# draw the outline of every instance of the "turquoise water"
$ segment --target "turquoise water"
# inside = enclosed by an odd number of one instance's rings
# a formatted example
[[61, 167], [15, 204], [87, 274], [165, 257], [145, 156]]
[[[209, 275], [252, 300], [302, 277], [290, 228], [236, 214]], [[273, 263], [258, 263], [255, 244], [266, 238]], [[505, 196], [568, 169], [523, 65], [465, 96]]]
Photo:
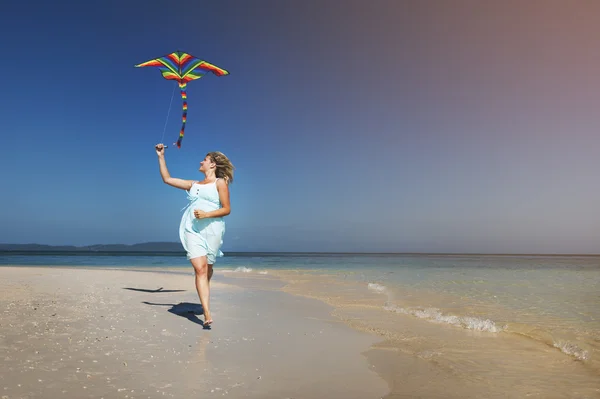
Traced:
[[[164, 253], [128, 253], [118, 252], [112, 253], [62, 252], [54, 251], [34, 253], [28, 252], [0, 252], [0, 265], [45, 266], [75, 266], [128, 267], [182, 267], [191, 266], [184, 254]], [[284, 253], [242, 253], [240, 254], [227, 254], [223, 257], [217, 259], [216, 268], [223, 269], [242, 266], [269, 269], [317, 269], [338, 270], [355, 269], [363, 267], [366, 263], [372, 266], [387, 265], [392, 266], [400, 259], [395, 255], [341, 254], [306, 254]]]
[[[217, 260], [216, 271], [235, 273], [267, 273], [271, 270], [299, 270], [314, 274], [324, 273], [339, 279], [356, 282], [385, 298], [385, 308], [393, 313], [409, 314], [430, 322], [450, 324], [460, 328], [498, 333], [511, 332], [542, 341], [581, 361], [597, 363], [600, 356], [600, 256], [495, 256], [352, 254], [287, 254], [263, 253], [259, 254], [228, 254]], [[184, 255], [164, 253], [113, 254], [59, 253], [32, 254], [28, 253], [0, 253], [0, 265], [28, 265], [126, 268], [131, 267], [158, 268], [162, 269], [191, 267]]]

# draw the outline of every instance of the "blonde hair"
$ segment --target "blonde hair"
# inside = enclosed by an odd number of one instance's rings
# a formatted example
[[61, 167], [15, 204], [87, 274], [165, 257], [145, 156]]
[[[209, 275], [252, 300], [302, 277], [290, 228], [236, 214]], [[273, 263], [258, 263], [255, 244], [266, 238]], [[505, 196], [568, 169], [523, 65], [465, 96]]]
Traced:
[[235, 168], [229, 159], [221, 152], [216, 151], [214, 152], [210, 152], [206, 155], [216, 164], [216, 169], [215, 174], [217, 178], [222, 178], [229, 184], [233, 182], [234, 172]]

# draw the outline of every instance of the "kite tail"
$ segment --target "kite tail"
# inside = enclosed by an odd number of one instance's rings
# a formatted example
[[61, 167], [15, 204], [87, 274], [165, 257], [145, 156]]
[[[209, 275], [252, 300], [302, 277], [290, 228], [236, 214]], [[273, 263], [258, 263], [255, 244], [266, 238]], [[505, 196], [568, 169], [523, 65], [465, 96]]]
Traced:
[[183, 105], [182, 124], [180, 132], [179, 137], [176, 144], [178, 148], [181, 148], [181, 142], [183, 138], [186, 124], [187, 114], [187, 102], [186, 83], [179, 83]]

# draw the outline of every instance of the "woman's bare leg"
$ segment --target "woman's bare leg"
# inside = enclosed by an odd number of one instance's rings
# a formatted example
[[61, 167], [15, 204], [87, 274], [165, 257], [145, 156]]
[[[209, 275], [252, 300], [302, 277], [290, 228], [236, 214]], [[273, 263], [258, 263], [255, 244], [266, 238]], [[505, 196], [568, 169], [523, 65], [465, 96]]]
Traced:
[[209, 273], [209, 269], [205, 255], [197, 258], [190, 259], [195, 271], [195, 283], [199, 298], [203, 308], [205, 321], [203, 325], [210, 325], [212, 322], [210, 311], [210, 298]]
[[209, 284], [211, 279], [212, 278], [213, 272], [213, 266], [212, 264], [208, 264], [208, 278]]

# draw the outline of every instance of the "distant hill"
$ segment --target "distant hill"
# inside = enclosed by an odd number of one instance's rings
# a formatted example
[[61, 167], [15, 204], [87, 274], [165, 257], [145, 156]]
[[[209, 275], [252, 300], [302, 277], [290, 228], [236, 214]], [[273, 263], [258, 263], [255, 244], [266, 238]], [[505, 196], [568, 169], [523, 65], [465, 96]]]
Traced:
[[42, 252], [50, 252], [55, 251], [66, 252], [183, 252], [183, 248], [181, 244], [177, 242], [148, 242], [130, 245], [122, 244], [101, 244], [85, 246], [58, 246], [38, 244], [0, 244], [0, 251]]

